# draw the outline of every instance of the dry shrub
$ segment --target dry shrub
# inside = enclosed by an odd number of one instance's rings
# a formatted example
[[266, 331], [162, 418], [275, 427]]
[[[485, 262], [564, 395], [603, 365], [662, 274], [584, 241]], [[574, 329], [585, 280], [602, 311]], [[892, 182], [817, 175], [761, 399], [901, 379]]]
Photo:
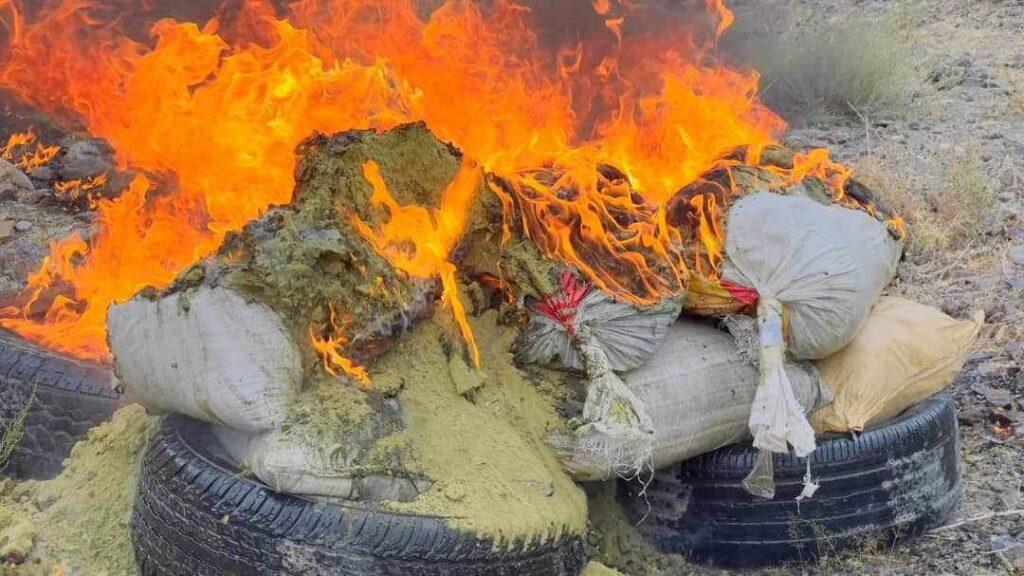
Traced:
[[985, 174], [980, 152], [975, 146], [959, 152], [951, 151], [942, 161], [942, 172], [940, 180], [932, 185], [918, 181], [908, 167], [891, 168], [878, 164], [859, 163], [855, 168], [857, 177], [876, 190], [887, 203], [904, 217], [909, 227], [910, 235], [907, 250], [910, 254], [931, 254], [942, 251], [954, 251], [978, 245], [991, 227], [994, 213], [998, 203], [994, 186]]
[[864, 19], [837, 24], [817, 22], [790, 29], [741, 30], [734, 50], [762, 74], [763, 97], [769, 105], [791, 119], [818, 120], [832, 116], [897, 115], [910, 103], [912, 94], [922, 85], [920, 72], [915, 65], [911, 48], [905, 34], [898, 28], [902, 19], [887, 14], [871, 20]]
[[24, 428], [27, 416], [35, 400], [35, 385], [30, 396], [23, 407], [19, 408], [12, 418], [7, 421], [3, 426], [2, 434], [0, 432], [0, 470], [5, 467], [24, 436]]

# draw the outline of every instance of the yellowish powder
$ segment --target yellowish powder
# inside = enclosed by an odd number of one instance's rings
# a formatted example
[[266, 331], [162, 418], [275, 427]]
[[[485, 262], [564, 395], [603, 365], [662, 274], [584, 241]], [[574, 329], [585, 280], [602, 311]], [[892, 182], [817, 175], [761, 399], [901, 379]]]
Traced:
[[91, 430], [87, 438], [75, 446], [60, 475], [48, 481], [24, 481], [8, 489], [0, 498], [0, 553], [7, 554], [14, 550], [28, 558], [23, 565], [0, 570], [0, 574], [86, 574], [98, 576], [128, 576], [136, 573], [131, 544], [129, 525], [141, 456], [148, 441], [157, 428], [157, 418], [146, 415], [142, 407], [133, 405], [120, 409], [110, 421]]
[[444, 517], [452, 527], [494, 539], [497, 547], [507, 542], [535, 538], [553, 538], [566, 533], [582, 534], [586, 527], [587, 505], [585, 495], [562, 469], [542, 438], [560, 425], [554, 408], [512, 364], [511, 346], [516, 334], [516, 328], [498, 325], [495, 311], [470, 321], [478, 340], [485, 377], [482, 385], [463, 396], [453, 378], [446, 349], [452, 340], [445, 316], [440, 314], [416, 328], [378, 361], [373, 374], [399, 379], [405, 384], [397, 399], [407, 414], [405, 435], [411, 440], [413, 456], [424, 473], [436, 482], [430, 490], [411, 503], [391, 504], [394, 509]]

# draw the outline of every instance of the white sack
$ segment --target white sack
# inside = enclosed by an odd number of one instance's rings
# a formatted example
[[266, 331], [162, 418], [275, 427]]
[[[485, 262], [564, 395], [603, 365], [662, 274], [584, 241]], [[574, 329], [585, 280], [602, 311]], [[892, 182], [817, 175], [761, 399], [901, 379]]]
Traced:
[[563, 452], [579, 455], [585, 469], [574, 469], [572, 459], [564, 459], [563, 463], [574, 476], [597, 474], [606, 479], [614, 474], [626, 477], [634, 475], [649, 464], [653, 443], [653, 428], [645, 406], [615, 372], [639, 367], [658, 351], [664, 335], [680, 313], [681, 302], [669, 300], [642, 309], [617, 301], [596, 287], [578, 279], [566, 270], [560, 280], [560, 289], [530, 307], [530, 321], [523, 331], [516, 347], [516, 360], [528, 363], [549, 364], [586, 373], [588, 379], [587, 392], [580, 425], [568, 435], [549, 438], [549, 442]]
[[585, 363], [587, 378], [587, 393], [582, 412], [582, 424], [567, 435], [549, 437], [548, 442], [561, 454], [571, 456], [560, 458], [563, 465], [576, 480], [604, 480], [616, 475], [629, 478], [651, 464], [654, 442], [653, 423], [644, 404], [610, 367], [602, 346], [589, 334], [590, 327], [583, 325], [576, 336]]
[[260, 480], [275, 491], [292, 494], [353, 500], [406, 502], [415, 499], [420, 493], [429, 489], [430, 482], [422, 479], [364, 472], [353, 462], [364, 451], [358, 440], [354, 440], [348, 445], [318, 446], [301, 438], [297, 438], [279, 430], [253, 434], [226, 427], [214, 427], [214, 433], [223, 448], [239, 467], [250, 471]]
[[227, 425], [241, 430], [258, 431], [276, 428], [284, 422], [287, 405], [301, 388], [303, 374], [300, 353], [277, 314], [264, 305], [247, 301], [237, 294], [224, 288], [201, 287], [193, 291], [173, 294], [153, 300], [138, 296], [125, 303], [111, 306], [108, 313], [109, 342], [114, 356], [114, 367], [131, 400], [152, 409], [180, 413], [211, 423]]
[[758, 324], [760, 331], [760, 379], [748, 422], [756, 447], [762, 450], [762, 456], [746, 482], [749, 490], [769, 498], [774, 494], [768, 452], [787, 452], [791, 445], [796, 455], [804, 458], [815, 449], [814, 433], [794, 395], [793, 386], [782, 365], [787, 352], [796, 359], [820, 359], [841, 349], [856, 335], [882, 290], [893, 278], [902, 246], [890, 237], [886, 226], [866, 213], [833, 205], [823, 205], [803, 197], [760, 193], [741, 198], [728, 212], [724, 280], [755, 288], [758, 293]]
[[563, 276], [561, 292], [546, 297], [543, 301], [530, 307], [530, 319], [517, 345], [516, 355], [519, 362], [539, 364], [550, 364], [578, 371], [585, 370], [585, 359], [573, 337], [584, 326], [604, 353], [611, 370], [618, 371], [630, 370], [641, 365], [655, 353], [663, 335], [680, 314], [681, 305], [678, 301], [668, 300], [650, 307], [637, 308], [630, 304], [616, 301], [597, 287], [578, 281], [573, 276]]
[[[663, 352], [639, 369], [623, 374], [624, 381], [647, 406], [655, 431], [654, 463], [656, 468], [670, 465], [749, 437], [747, 426], [751, 405], [758, 382], [758, 370], [751, 361], [746, 361], [730, 334], [701, 322], [686, 320], [676, 324], [666, 336]], [[784, 368], [793, 385], [794, 394], [803, 414], [821, 408], [831, 403], [832, 395], [812, 364], [786, 362]]]
[[840, 350], [856, 335], [882, 290], [893, 279], [902, 246], [890, 236], [886, 225], [864, 212], [835, 205], [823, 205], [803, 197], [758, 193], [740, 199], [728, 210], [725, 260], [722, 279], [756, 289], [761, 299], [777, 300], [785, 306], [788, 322], [786, 343], [789, 354], [798, 360], [823, 358]]
[[[653, 428], [653, 466], [662, 468], [747, 438], [747, 423], [758, 380], [758, 373], [751, 358], [739, 350], [729, 334], [699, 321], [681, 320], [669, 328], [659, 352], [640, 368], [623, 374], [623, 381], [645, 407]], [[784, 366], [803, 411], [818, 409], [828, 404], [832, 397], [812, 365], [787, 362]], [[564, 466], [574, 473], [574, 479], [582, 481], [599, 480], [612, 475], [604, 463], [574, 445], [555, 442], [555, 448]]]

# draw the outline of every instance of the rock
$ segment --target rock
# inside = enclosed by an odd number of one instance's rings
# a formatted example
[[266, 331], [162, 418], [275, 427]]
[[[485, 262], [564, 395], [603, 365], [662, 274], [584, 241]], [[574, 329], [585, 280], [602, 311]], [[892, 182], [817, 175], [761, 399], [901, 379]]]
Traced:
[[1024, 544], [1004, 534], [990, 536], [990, 543], [992, 552], [996, 554], [1007, 569], [1012, 571], [1013, 574], [1024, 574]]
[[49, 165], [45, 165], [36, 168], [30, 171], [28, 175], [34, 180], [47, 183], [56, 181], [60, 178], [56, 170]]
[[21, 192], [33, 189], [32, 183], [26, 175], [11, 163], [5, 160], [0, 159], [0, 200], [8, 200], [13, 199]]
[[14, 226], [15, 230], [19, 232], [25, 232], [31, 229], [33, 225], [30, 221], [23, 220], [17, 222]]
[[1012, 405], [1013, 401], [1013, 394], [1007, 390], [991, 387], [981, 383], [976, 383], [970, 388], [975, 392], [983, 396], [988, 403], [994, 407], [1008, 407]]
[[469, 394], [484, 385], [487, 377], [485, 373], [477, 369], [472, 368], [468, 366], [461, 356], [456, 354], [452, 356], [449, 362], [449, 370], [457, 392], [461, 395]]
[[447, 499], [453, 502], [461, 502], [465, 500], [467, 494], [464, 488], [456, 483], [443, 485], [442, 492]]
[[113, 166], [108, 152], [102, 149], [99, 143], [94, 140], [75, 140], [64, 148], [56, 163], [58, 173], [61, 179], [65, 180], [89, 178], [112, 170]]
[[88, 211], [85, 211], [74, 214], [75, 219], [88, 224], [91, 224], [95, 222], [97, 218], [97, 214], [94, 212]]
[[622, 576], [622, 573], [596, 561], [590, 561], [585, 567], [580, 576]]
[[1009, 340], [1004, 346], [1005, 351], [1010, 358], [1016, 362], [1020, 362], [1024, 361], [1024, 342], [1017, 340]]
[[1009, 257], [1012, 262], [1018, 266], [1024, 267], [1024, 246], [1011, 246], [1008, 252]]
[[4, 557], [4, 562], [14, 565], [20, 565], [25, 562], [27, 558], [25, 552], [21, 550], [17, 549], [11, 549]]
[[28, 189], [20, 193], [18, 197], [18, 201], [27, 205], [36, 205], [44, 203], [46, 199], [53, 194], [47, 189]]
[[958, 413], [958, 418], [959, 422], [965, 425], [976, 425], [984, 421], [986, 417], [986, 413], [980, 408], [976, 406], [969, 406], [966, 407]]

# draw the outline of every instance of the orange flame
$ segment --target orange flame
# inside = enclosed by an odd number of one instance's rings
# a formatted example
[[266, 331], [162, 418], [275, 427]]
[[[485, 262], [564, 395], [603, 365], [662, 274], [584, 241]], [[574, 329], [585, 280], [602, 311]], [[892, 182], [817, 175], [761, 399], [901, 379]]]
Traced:
[[[0, 325], [46, 345], [85, 358], [106, 359], [105, 312], [110, 303], [124, 301], [144, 285], [164, 286], [192, 262], [213, 252], [226, 234], [292, 196], [295, 146], [314, 131], [331, 133], [356, 128], [388, 129], [403, 122], [422, 121], [440, 138], [456, 145], [476, 166], [506, 182], [505, 205], [518, 207], [525, 230], [546, 253], [575, 266], [592, 281], [623, 299], [645, 303], [679, 291], [692, 275], [712, 274], [720, 255], [720, 224], [714, 220], [725, 207], [706, 203], [701, 232], [712, 270], [693, 270], [678, 245], [688, 235], [666, 224], [665, 205], [676, 191], [722, 163], [722, 157], [744, 146], [750, 163], [784, 131], [785, 123], [758, 101], [758, 75], [721, 64], [713, 54], [714, 40], [731, 23], [732, 15], [721, 0], [707, 0], [707, 10], [719, 20], [714, 32], [667, 22], [642, 34], [630, 30], [631, 18], [644, 16], [642, 4], [594, 0], [588, 12], [602, 24], [568, 45], [550, 46], [538, 37], [530, 8], [502, 0], [486, 11], [473, 2], [450, 0], [424, 18], [413, 0], [293, 0], [280, 20], [266, 1], [250, 0], [228, 21], [212, 20], [204, 25], [165, 19], [152, 25], [150, 44], [131, 39], [114, 9], [98, 0], [62, 0], [29, 22], [17, 3], [0, 1], [8, 10], [9, 43], [0, 61], [0, 86], [72, 126], [81, 126], [114, 146], [118, 167], [142, 174], [117, 201], [98, 201], [97, 235], [87, 241], [75, 236], [59, 241], [16, 305], [0, 311]], [[456, 293], [455, 270], [447, 256], [465, 213], [465, 197], [437, 212], [390, 203], [386, 188], [375, 186], [375, 202], [390, 209], [392, 220], [381, 230], [362, 230], [397, 267], [417, 277], [441, 277], [445, 298], [476, 358], [475, 347]], [[426, 218], [412, 251], [399, 248], [404, 220]], [[799, 168], [835, 180], [834, 167], [820, 163]], [[601, 176], [604, 166], [616, 167], [622, 177]]]
[[82, 194], [101, 187], [105, 185], [107, 181], [107, 174], [101, 174], [84, 180], [78, 179], [55, 183], [54, 187], [58, 196], [69, 201], [75, 201], [79, 199]]
[[719, 38], [730, 28], [734, 21], [734, 14], [725, 4], [724, 0], [707, 0], [708, 11], [718, 18], [718, 23], [716, 29], [716, 39]]
[[[15, 166], [25, 171], [29, 171], [47, 164], [52, 161], [61, 150], [60, 146], [46, 146], [37, 141], [37, 137], [34, 131], [30, 128], [27, 132], [14, 133], [9, 136], [6, 144], [1, 150], [0, 157], [13, 162]], [[30, 149], [32, 144], [36, 144], [34, 149]]]
[[317, 332], [312, 325], [309, 329], [309, 335], [313, 348], [321, 358], [324, 370], [333, 376], [339, 376], [337, 369], [352, 377], [364, 388], [369, 388], [371, 382], [368, 374], [364, 368], [341, 354], [341, 350], [348, 344], [349, 340], [344, 333], [350, 322], [347, 318], [339, 325], [334, 307], [329, 304], [329, 316], [328, 335], [324, 337], [318, 337]]
[[391, 219], [381, 228], [376, 231], [355, 215], [352, 220], [360, 234], [372, 243], [377, 251], [386, 256], [393, 266], [417, 278], [440, 277], [443, 287], [442, 302], [450, 308], [470, 351], [475, 365], [479, 367], [480, 359], [475, 337], [467, 321], [465, 310], [458, 293], [455, 265], [449, 261], [449, 254], [463, 234], [467, 215], [480, 184], [480, 169], [473, 163], [465, 160], [452, 182], [442, 193], [440, 207], [432, 212], [421, 206], [400, 206], [389, 192], [376, 163], [371, 161], [363, 165], [364, 175], [373, 188], [372, 205], [387, 208]]

